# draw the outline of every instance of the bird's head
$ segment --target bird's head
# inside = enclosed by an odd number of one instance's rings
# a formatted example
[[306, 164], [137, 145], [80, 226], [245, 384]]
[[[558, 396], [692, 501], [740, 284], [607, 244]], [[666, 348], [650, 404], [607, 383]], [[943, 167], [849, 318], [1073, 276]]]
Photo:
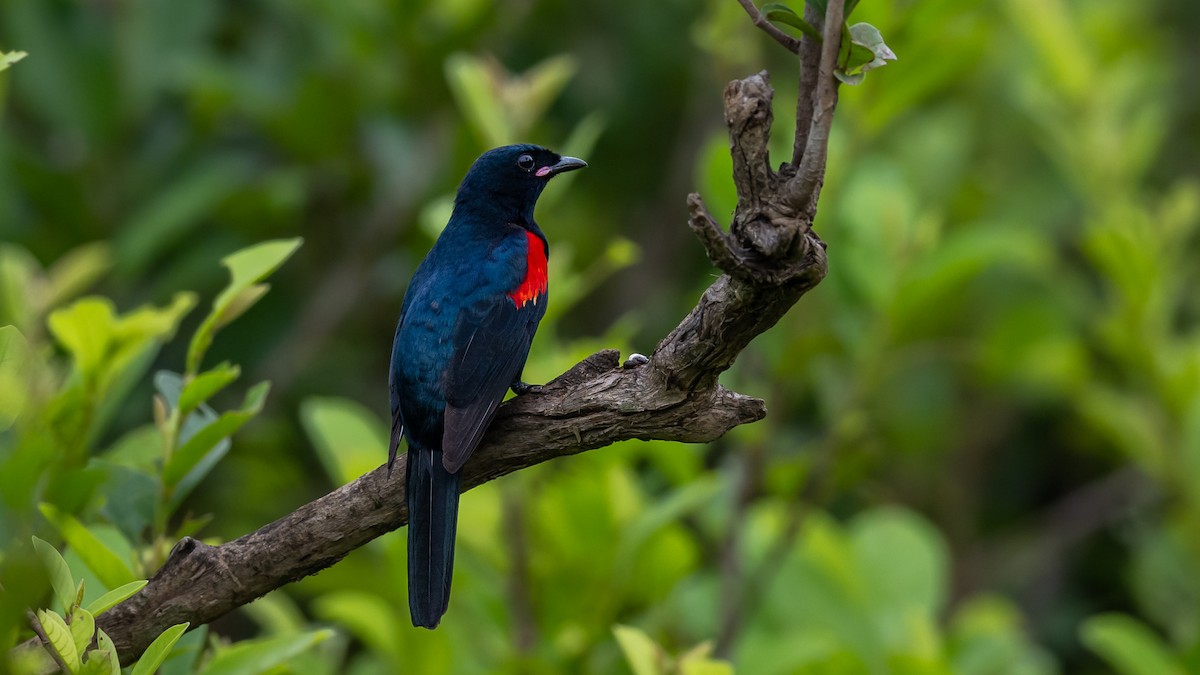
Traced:
[[532, 222], [534, 206], [544, 187], [554, 175], [588, 166], [583, 160], [560, 155], [540, 146], [522, 144], [504, 146], [487, 151], [476, 160], [460, 185], [456, 199], [456, 209], [498, 209], [507, 217], [527, 224]]

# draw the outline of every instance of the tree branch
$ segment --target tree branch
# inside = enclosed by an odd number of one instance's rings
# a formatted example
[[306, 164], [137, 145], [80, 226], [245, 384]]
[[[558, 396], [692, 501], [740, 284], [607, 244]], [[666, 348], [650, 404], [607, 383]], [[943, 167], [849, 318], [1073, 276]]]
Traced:
[[[738, 425], [762, 419], [766, 413], [764, 402], [726, 389], [717, 382], [753, 338], [771, 328], [826, 272], [825, 246], [811, 229], [821, 177], [804, 199], [792, 165], [773, 172], [767, 152], [773, 92], [765, 72], [731, 83], [725, 91], [725, 119], [729, 129], [739, 203], [729, 233], [722, 232], [697, 195], [689, 196], [690, 222], [713, 261], [725, 272], [705, 292], [684, 320], [658, 344], [648, 362], [621, 366], [618, 353], [610, 349], [592, 355], [541, 389], [503, 404], [485, 439], [462, 471], [463, 490], [536, 464], [629, 439], [709, 442]], [[368, 541], [406, 524], [403, 463], [390, 479], [384, 466], [252, 533], [216, 547], [188, 538], [182, 540], [143, 590], [98, 618], [98, 625], [112, 638], [125, 665], [135, 660], [161, 631], [183, 621], [200, 626], [277, 588], [328, 567]], [[823, 172], [825, 144], [836, 98], [831, 71], [840, 32], [827, 27], [816, 100], [802, 165]], [[830, 17], [841, 17], [841, 0], [830, 1]]]
[[788, 35], [767, 20], [752, 0], [738, 0], [755, 25], [769, 35], [777, 42], [793, 53], [798, 53], [801, 41]]

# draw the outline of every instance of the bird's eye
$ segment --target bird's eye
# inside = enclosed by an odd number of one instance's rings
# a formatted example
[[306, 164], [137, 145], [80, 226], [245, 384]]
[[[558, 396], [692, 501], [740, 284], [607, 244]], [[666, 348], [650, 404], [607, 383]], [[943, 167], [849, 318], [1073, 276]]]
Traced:
[[517, 163], [520, 168], [526, 171], [531, 171], [535, 165], [535, 160], [531, 155], [523, 154], [518, 158]]

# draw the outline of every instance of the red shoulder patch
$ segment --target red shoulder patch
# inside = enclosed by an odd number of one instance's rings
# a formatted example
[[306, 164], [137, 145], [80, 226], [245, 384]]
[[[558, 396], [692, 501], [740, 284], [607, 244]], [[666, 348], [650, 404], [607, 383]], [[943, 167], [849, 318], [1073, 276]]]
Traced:
[[539, 295], [544, 295], [548, 288], [548, 279], [547, 260], [545, 244], [537, 235], [530, 231], [526, 231], [527, 241], [527, 265], [525, 279], [513, 290], [508, 295], [516, 307], [520, 308], [532, 301], [536, 303]]

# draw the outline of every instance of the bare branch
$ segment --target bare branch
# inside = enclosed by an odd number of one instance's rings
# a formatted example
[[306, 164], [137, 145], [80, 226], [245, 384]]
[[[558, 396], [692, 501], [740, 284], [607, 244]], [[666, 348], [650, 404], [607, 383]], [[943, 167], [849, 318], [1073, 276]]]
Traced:
[[752, 0], [738, 0], [755, 25], [766, 33], [787, 49], [793, 53], [797, 53], [800, 46], [800, 41], [784, 33], [776, 26], [766, 19]]
[[[800, 74], [800, 85], [798, 89], [796, 116], [796, 127], [791, 164], [795, 167], [800, 165], [807, 145], [807, 141], [812, 124], [818, 78], [820, 70], [821, 48], [822, 42], [808, 35], [803, 35], [799, 50]], [[822, 18], [814, 2], [805, 2], [804, 20], [813, 26], [821, 26]]]
[[787, 188], [790, 207], [800, 211], [814, 210], [824, 176], [829, 136], [837, 101], [837, 81], [833, 76], [838, 57], [844, 20], [844, 0], [829, 0], [824, 21], [820, 63], [810, 127], [803, 153], [795, 175], [790, 180]]

